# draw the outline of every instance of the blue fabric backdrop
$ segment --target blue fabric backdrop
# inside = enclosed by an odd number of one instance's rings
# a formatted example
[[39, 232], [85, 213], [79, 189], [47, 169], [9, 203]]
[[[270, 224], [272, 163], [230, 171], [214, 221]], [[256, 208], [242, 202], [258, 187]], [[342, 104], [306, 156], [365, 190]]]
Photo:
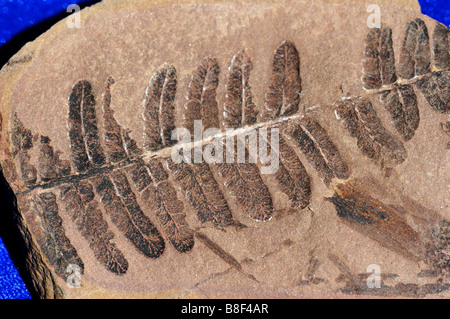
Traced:
[[[91, 4], [98, 1], [79, 1], [73, 0], [69, 1], [57, 0], [0, 0], [0, 48], [1, 56], [0, 65], [2, 65], [27, 41], [32, 40], [47, 29], [54, 23], [65, 16], [65, 11], [68, 6], [75, 3], [83, 6]], [[0, 299], [17, 299], [26, 298], [30, 298], [30, 294], [26, 288], [4, 245], [0, 237]], [[450, 0], [418, 0], [421, 4], [423, 13], [445, 24], [450, 27]]]

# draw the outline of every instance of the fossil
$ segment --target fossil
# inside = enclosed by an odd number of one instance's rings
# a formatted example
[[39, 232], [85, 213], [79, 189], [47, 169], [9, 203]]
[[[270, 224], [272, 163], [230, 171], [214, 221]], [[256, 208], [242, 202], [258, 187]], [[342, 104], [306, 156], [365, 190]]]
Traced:
[[182, 163], [174, 163], [168, 158], [167, 166], [174, 176], [179, 185], [187, 196], [186, 197], [191, 204], [195, 208], [198, 218], [202, 223], [206, 223], [210, 222], [217, 226], [228, 226], [234, 223], [232, 215], [228, 205], [223, 195], [219, 190], [217, 183], [212, 174], [212, 172], [207, 163], [192, 164]]
[[[154, 31], [149, 41], [147, 30], [162, 30], [162, 25], [176, 21], [178, 14], [170, 14], [167, 6], [147, 6], [141, 11], [129, 7], [141, 20], [134, 21], [141, 26], [133, 47], [97, 42], [105, 60], [96, 60], [100, 71], [90, 71], [89, 62], [77, 55], [82, 66], [68, 75], [54, 75], [63, 79], [52, 92], [50, 85], [39, 95], [22, 96], [40, 73], [33, 69], [43, 60], [49, 62], [46, 49], [24, 62], [31, 74], [12, 81], [17, 89], [2, 99], [2, 171], [17, 197], [17, 213], [24, 221], [17, 226], [29, 243], [30, 256], [37, 255], [28, 270], [40, 297], [85, 297], [95, 290], [92, 287], [105, 287], [104, 297], [113, 292], [131, 294], [141, 290], [149, 296], [173, 290], [174, 297], [185, 294], [234, 296], [224, 291], [244, 276], [246, 285], [258, 291], [262, 285], [289, 290], [296, 296], [302, 296], [302, 286], [311, 285], [314, 296], [359, 293], [364, 295], [422, 297], [431, 294], [444, 297], [449, 289], [448, 218], [444, 185], [439, 184], [448, 179], [444, 160], [436, 159], [435, 149], [445, 158], [450, 99], [448, 28], [429, 19], [417, 18], [418, 13], [411, 9], [402, 21], [408, 22], [402, 26], [383, 24], [380, 28], [369, 29], [364, 24], [352, 46], [361, 52], [356, 58], [359, 70], [362, 66], [361, 80], [343, 79], [338, 91], [333, 83], [345, 74], [343, 57], [328, 49], [325, 67], [316, 63], [321, 53], [307, 48], [308, 40], [289, 32], [275, 19], [281, 15], [286, 21], [298, 20], [299, 9], [288, 13], [287, 9], [300, 4], [290, 2], [280, 9], [267, 2], [253, 3], [176, 4], [182, 25], [194, 17], [187, 11], [190, 8], [211, 13], [219, 7], [224, 17], [240, 12], [249, 14], [262, 31], [270, 33], [270, 42], [248, 41], [239, 38], [242, 28], [234, 17], [214, 32], [226, 32], [216, 42], [204, 48], [201, 39], [207, 33], [209, 22], [197, 29], [196, 25], [186, 38], [190, 41], [185, 55], [182, 46], [184, 39], [180, 34], [171, 42], [165, 31]], [[348, 248], [363, 242], [376, 247], [376, 255], [408, 263], [408, 271], [431, 273], [430, 283], [400, 282], [396, 273], [402, 269], [388, 271], [395, 274], [382, 279], [394, 281], [376, 293], [363, 285], [365, 277], [352, 270], [356, 262], [360, 269], [366, 261], [355, 262], [350, 267], [343, 260], [352, 259], [351, 250], [363, 260], [364, 248]], [[39, 96], [55, 110], [53, 130], [40, 112], [23, 110]], [[266, 174], [263, 169], [267, 163], [255, 160], [254, 145], [279, 159], [277, 171]], [[424, 205], [422, 188], [410, 179], [429, 177], [438, 205]], [[249, 10], [273, 10], [274, 24], [281, 32], [265, 30]], [[181, 149], [191, 160], [198, 152], [208, 152], [219, 161], [174, 161], [173, 153]], [[66, 289], [70, 264], [81, 269], [81, 290]], [[167, 18], [144, 27], [135, 21], [144, 21], [148, 14]], [[184, 143], [176, 129], [184, 127], [195, 140]], [[194, 132], [200, 122], [202, 132], [210, 132], [209, 136], [196, 141]], [[113, 2], [106, 1], [82, 12], [90, 14]], [[416, 168], [443, 166], [442, 171], [430, 173]], [[109, 49], [120, 48], [130, 56], [116, 57]], [[7, 63], [1, 75], [6, 78], [15, 72]], [[323, 269], [328, 266], [334, 268], [334, 278]], [[244, 162], [240, 162], [238, 149], [243, 149]], [[130, 27], [133, 24], [129, 16], [123, 18]], [[121, 62], [127, 65], [126, 76], [121, 68]], [[329, 69], [327, 62], [337, 70], [337, 75]], [[260, 133], [253, 141], [250, 132]], [[294, 283], [279, 278], [295, 278]], [[51, 109], [42, 108], [50, 117]], [[338, 48], [340, 39], [332, 39]], [[0, 82], [6, 93], [6, 82]]]
[[292, 125], [287, 130], [287, 135], [296, 141], [300, 149], [306, 154], [307, 158], [323, 176], [325, 183], [329, 184], [332, 178], [337, 177], [335, 178], [347, 179], [349, 175], [348, 167], [341, 157], [338, 150], [328, 136], [325, 130], [315, 121], [307, 117], [305, 117], [297, 123], [289, 123]]
[[377, 116], [372, 106], [370, 101], [363, 98], [359, 98], [349, 99], [345, 98], [336, 104], [336, 114], [342, 119], [351, 135], [356, 138], [358, 142], [358, 146], [365, 155], [380, 163], [382, 166], [399, 164], [405, 160], [407, 156], [405, 149], [402, 143], [385, 130], [380, 120]]
[[224, 106], [224, 116], [223, 125], [224, 127], [235, 128], [245, 125], [251, 125], [255, 123], [257, 115], [256, 106], [253, 101], [249, 79], [252, 68], [252, 62], [245, 51], [242, 51], [233, 57], [229, 70], [226, 88], [226, 94]]
[[266, 91], [265, 100], [265, 105], [263, 119], [274, 119], [281, 116], [291, 115], [297, 111], [300, 100], [301, 86], [301, 80], [299, 72], [300, 63], [298, 53], [295, 44], [285, 41], [274, 52], [272, 68], [272, 73], [270, 77], [270, 81]]
[[160, 71], [157, 72], [151, 80], [146, 92], [146, 97], [144, 101], [144, 111], [143, 116], [145, 125], [146, 143], [145, 147], [150, 150], [154, 150], [160, 147], [169, 146], [171, 142], [171, 132], [175, 129], [174, 122], [174, 100], [176, 92], [176, 71], [173, 66], [168, 65], [162, 67]]

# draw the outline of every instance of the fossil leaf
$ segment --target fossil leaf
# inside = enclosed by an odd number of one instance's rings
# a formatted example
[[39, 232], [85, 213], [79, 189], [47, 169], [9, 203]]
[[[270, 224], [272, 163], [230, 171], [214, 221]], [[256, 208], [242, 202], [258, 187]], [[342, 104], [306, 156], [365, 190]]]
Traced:
[[87, 81], [79, 81], [74, 85], [69, 98], [69, 114], [68, 118], [69, 136], [71, 144], [73, 164], [78, 172], [84, 172], [93, 166], [95, 167], [105, 164], [105, 157], [102, 150], [98, 134], [97, 121], [95, 111], [95, 98], [93, 93], [91, 84]]
[[419, 125], [420, 117], [417, 99], [412, 86], [410, 85], [398, 85], [397, 87], [391, 90], [382, 92], [380, 98], [386, 109], [390, 114], [393, 120], [396, 130], [406, 142], [414, 136], [415, 132]]
[[46, 136], [41, 136], [40, 143], [39, 169], [39, 173], [41, 181], [46, 182], [58, 177], [66, 176], [70, 174], [71, 168], [70, 163], [66, 160], [60, 160], [59, 156], [59, 152], [55, 152], [53, 148], [50, 144], [50, 139]]
[[246, 125], [251, 125], [255, 123], [257, 118], [258, 112], [253, 101], [253, 96], [249, 82], [250, 73], [253, 67], [252, 63], [246, 51], [241, 51], [233, 57], [227, 77], [225, 101], [224, 106], [224, 113], [223, 126], [226, 128], [237, 128]]
[[165, 64], [153, 75], [147, 88], [145, 93], [143, 117], [144, 121], [144, 147], [152, 151], [165, 146], [169, 146], [174, 143], [171, 139], [171, 133], [175, 127], [174, 116], [174, 102], [176, 91], [177, 77], [175, 68], [171, 65]]
[[357, 145], [366, 156], [383, 166], [388, 166], [400, 164], [405, 160], [407, 156], [406, 151], [401, 141], [398, 140], [385, 129], [369, 101], [361, 97], [354, 98], [342, 98], [335, 106], [336, 113], [342, 120], [343, 124], [352, 136], [357, 139]]
[[434, 30], [433, 35], [433, 49], [434, 65], [439, 69], [446, 69], [450, 68], [450, 57], [449, 36], [450, 32], [448, 28], [441, 23], [437, 23]]
[[370, 89], [380, 88], [382, 85], [393, 84], [397, 79], [395, 68], [395, 62], [392, 44], [392, 32], [390, 28], [385, 27], [383, 28], [373, 28], [369, 31], [365, 41], [365, 46], [363, 62], [363, 74], [362, 81], [365, 89]]
[[61, 217], [59, 215], [59, 208], [57, 203], [55, 194], [52, 192], [44, 192], [36, 196], [32, 202], [33, 210], [39, 218], [43, 229], [42, 236], [39, 240], [42, 248], [45, 252], [51, 263], [55, 266], [56, 272], [62, 278], [66, 279], [68, 274], [67, 269], [70, 264], [76, 265], [80, 268], [80, 272], [83, 273], [84, 269], [84, 265], [76, 250], [67, 237], [64, 230]]
[[275, 51], [273, 56], [272, 71], [266, 93], [265, 98], [265, 106], [263, 114], [263, 119], [266, 120], [274, 119], [280, 116], [286, 116], [291, 115], [297, 112], [300, 101], [301, 86], [300, 69], [300, 59], [296, 48], [294, 44], [285, 40]]
[[155, 213], [160, 225], [163, 233], [177, 251], [182, 252], [190, 251], [194, 245], [194, 241], [193, 234], [185, 219], [183, 203], [178, 200], [175, 190], [168, 180], [168, 175], [159, 161], [155, 160], [146, 165], [143, 161], [139, 161], [129, 169], [130, 178], [140, 195], [141, 201], [147, 205], [145, 206]]
[[145, 255], [149, 257], [156, 258], [163, 254], [165, 246], [164, 241], [158, 231], [148, 218], [142, 211], [138, 204], [135, 196], [131, 189], [126, 176], [122, 172], [119, 171], [112, 173], [110, 178], [106, 176], [99, 177], [95, 184], [96, 191], [99, 195], [105, 211], [111, 218], [114, 223], [135, 246], [140, 251]]
[[120, 126], [114, 118], [113, 111], [110, 106], [111, 104], [111, 87], [115, 82], [110, 76], [106, 82], [104, 89], [103, 96], [103, 102], [102, 107], [104, 127], [104, 131], [103, 140], [104, 138], [105, 151], [111, 163], [119, 162], [126, 159], [127, 155], [123, 146], [123, 140]]
[[130, 129], [123, 129], [117, 122], [114, 116], [114, 112], [111, 108], [111, 86], [116, 82], [109, 76], [104, 87], [102, 108], [103, 114], [103, 121], [104, 131], [103, 138], [105, 149], [108, 159], [112, 163], [120, 162], [127, 159], [131, 159], [142, 154], [142, 150], [137, 145], [135, 141], [130, 136]]
[[400, 52], [399, 74], [402, 78], [409, 79], [417, 75], [422, 75], [430, 72], [431, 58], [428, 31], [424, 21], [418, 18], [411, 22], [406, 29], [405, 34], [404, 42]]
[[211, 222], [214, 226], [228, 226], [235, 223], [227, 203], [215, 180], [211, 170], [207, 163], [190, 164], [186, 163], [176, 163], [168, 158], [167, 165], [169, 169], [182, 189], [187, 199], [195, 210], [201, 223]]
[[194, 72], [188, 87], [184, 112], [184, 125], [193, 135], [194, 129], [194, 120], [201, 120], [203, 129], [214, 128], [218, 128], [218, 108], [216, 98], [216, 91], [219, 81], [219, 66], [217, 60], [211, 57], [206, 57]]
[[294, 152], [282, 137], [280, 137], [279, 148], [281, 165], [276, 174], [276, 178], [282, 189], [288, 196], [292, 202], [292, 206], [296, 208], [304, 208], [309, 204], [311, 193], [310, 179], [303, 165]]
[[111, 240], [114, 238], [114, 234], [108, 229], [108, 225], [104, 219], [96, 201], [92, 186], [89, 182], [84, 181], [77, 185], [65, 185], [61, 187], [61, 199], [65, 205], [65, 209], [76, 224], [83, 237], [87, 240], [88, 244], [98, 261], [102, 263], [108, 270], [118, 275], [126, 274], [129, 265], [123, 254]]
[[347, 165], [342, 158], [338, 150], [329, 137], [327, 133], [318, 122], [308, 117], [303, 118], [289, 123], [284, 132], [287, 136], [295, 142], [295, 143], [305, 155], [308, 160], [315, 168], [326, 184], [329, 184], [332, 178], [336, 177], [340, 179], [347, 179], [350, 173]]
[[33, 146], [33, 138], [30, 130], [26, 129], [16, 114], [14, 114], [12, 135], [13, 155], [18, 158], [19, 166], [20, 171], [22, 179], [26, 184], [32, 184], [36, 182], [37, 178], [37, 171], [34, 165], [30, 163], [30, 156], [28, 152]]
[[[225, 159], [220, 163], [213, 164], [217, 169], [224, 180], [225, 186], [235, 198], [246, 214], [253, 220], [262, 221], [270, 220], [273, 213], [273, 205], [271, 196], [267, 186], [262, 179], [258, 168], [255, 163], [248, 162], [238, 163], [237, 146], [231, 150], [227, 147], [224, 153]], [[238, 141], [238, 137], [234, 136], [227, 138], [233, 141], [233, 145], [237, 145]], [[248, 158], [248, 151], [246, 148], [246, 158]], [[226, 159], [232, 159], [231, 163]]]
[[436, 72], [430, 75], [425, 76], [417, 81], [417, 85], [427, 100], [430, 106], [437, 111], [444, 113], [450, 113], [450, 88], [448, 84], [450, 79], [449, 70]]
[[289, 146], [284, 138], [280, 135], [278, 139], [278, 150], [272, 147], [269, 141], [271, 141], [271, 129], [269, 129], [267, 133], [267, 137], [266, 141], [267, 145], [268, 153], [274, 152], [279, 159], [279, 166], [274, 175], [281, 189], [288, 197], [291, 202], [292, 207], [301, 209], [306, 207], [309, 204], [311, 196], [311, 189], [310, 178], [305, 168], [293, 149]]

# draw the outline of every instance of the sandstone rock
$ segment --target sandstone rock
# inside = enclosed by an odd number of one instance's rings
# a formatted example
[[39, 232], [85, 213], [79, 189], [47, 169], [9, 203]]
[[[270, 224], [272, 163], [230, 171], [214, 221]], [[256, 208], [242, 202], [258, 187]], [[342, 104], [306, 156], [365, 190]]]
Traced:
[[[449, 169], [448, 132], [450, 97], [448, 29], [422, 14], [416, 1], [380, 2], [381, 27], [369, 28], [377, 11], [369, 2], [347, 1], [175, 1], [105, 1], [79, 12], [80, 28], [74, 27], [74, 15], [66, 19], [18, 52], [0, 72], [1, 110], [1, 164], [3, 173], [16, 197], [17, 227], [26, 246], [25, 264], [33, 291], [42, 298], [104, 298], [123, 297], [278, 298], [421, 297], [449, 298]], [[272, 150], [279, 160], [278, 170], [264, 175], [265, 163], [175, 163], [171, 152], [181, 145], [207, 150], [229, 128], [248, 133], [270, 127], [268, 140], [279, 132], [279, 148]], [[201, 129], [217, 128], [214, 137], [183, 145], [171, 139], [173, 128], [195, 128], [195, 120], [201, 120]], [[381, 288], [377, 288], [376, 272], [381, 271]], [[249, 144], [248, 153], [255, 156]]]

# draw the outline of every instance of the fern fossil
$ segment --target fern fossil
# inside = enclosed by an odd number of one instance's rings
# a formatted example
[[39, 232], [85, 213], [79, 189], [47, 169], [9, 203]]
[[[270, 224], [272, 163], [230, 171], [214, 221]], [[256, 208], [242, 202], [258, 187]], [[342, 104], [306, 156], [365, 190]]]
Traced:
[[[200, 224], [210, 224], [215, 227], [241, 226], [231, 203], [234, 199], [237, 205], [250, 219], [269, 222], [274, 215], [273, 192], [280, 191], [286, 195], [292, 208], [300, 210], [308, 206], [313, 192], [308, 171], [295, 151], [302, 153], [328, 187], [332, 187], [334, 180], [344, 181], [350, 178], [350, 168], [337, 145], [313, 116], [298, 114], [302, 85], [299, 53], [293, 42], [283, 41], [273, 52], [269, 81], [260, 113], [254, 102], [251, 84], [252, 60], [244, 49], [233, 57], [226, 77], [221, 142], [226, 143], [225, 129], [240, 128], [244, 131], [255, 127], [280, 130], [280, 168], [273, 176], [278, 185], [267, 185], [256, 163], [175, 163], [161, 152], [175, 147], [171, 137], [177, 112], [182, 111], [183, 125], [193, 132], [195, 120], [202, 120], [203, 129], [218, 127], [220, 122], [217, 95], [220, 71], [217, 59], [209, 56], [204, 58], [192, 75], [183, 108], [175, 105], [175, 97], [178, 93], [176, 67], [170, 64], [163, 64], [152, 76], [146, 89], [142, 110], [145, 143], [141, 147], [131, 138], [130, 131], [122, 127], [115, 118], [111, 102], [115, 98], [111, 88], [115, 81], [110, 77], [106, 78], [101, 105], [101, 121], [97, 121], [96, 99], [91, 84], [83, 79], [74, 85], [68, 101], [68, 128], [71, 150], [71, 164], [59, 159], [59, 152], [54, 150], [49, 137], [41, 136], [39, 165], [32, 164], [28, 153], [34, 146], [32, 132], [25, 128], [18, 117], [14, 116], [13, 155], [19, 162], [19, 174], [27, 188], [21, 195], [29, 196], [27, 209], [35, 211], [43, 220], [40, 226], [51, 238], [39, 242], [50, 263], [62, 269], [66, 263], [73, 262], [83, 265], [58, 219], [56, 200], [61, 202], [99, 262], [108, 270], [118, 275], [124, 274], [133, 265], [128, 263], [126, 252], [122, 252], [113, 241], [114, 235], [104, 218], [106, 214], [123, 235], [142, 255], [157, 259], [171, 246], [181, 254], [195, 249], [195, 239], [200, 240], [233, 267], [242, 270], [238, 262], [206, 236], [187, 222], [187, 206], [194, 211]], [[413, 138], [420, 121], [415, 87], [421, 92], [435, 110], [448, 114], [450, 100], [448, 70], [448, 30], [439, 24], [434, 29], [432, 51], [429, 44], [428, 32], [424, 23], [417, 18], [407, 28], [397, 73], [392, 45], [392, 31], [387, 27], [370, 30], [366, 40], [363, 63], [363, 85], [368, 91], [366, 97], [345, 97], [334, 104], [338, 116], [363, 153], [382, 167], [399, 165], [408, 157], [403, 145]], [[354, 223], [376, 225], [375, 229], [386, 230], [380, 224], [389, 208], [375, 209], [376, 201], [363, 195], [350, 198], [342, 193], [358, 193], [348, 184], [341, 184], [329, 200], [336, 205], [338, 216]], [[401, 140], [386, 130], [371, 105], [370, 95], [378, 95], [390, 114]], [[415, 233], [398, 221], [408, 234], [408, 244], [414, 239]], [[41, 211], [44, 205], [51, 206], [47, 215]], [[177, 190], [181, 191], [186, 203], [179, 198]], [[402, 238], [403, 234], [393, 232], [392, 236]]]

